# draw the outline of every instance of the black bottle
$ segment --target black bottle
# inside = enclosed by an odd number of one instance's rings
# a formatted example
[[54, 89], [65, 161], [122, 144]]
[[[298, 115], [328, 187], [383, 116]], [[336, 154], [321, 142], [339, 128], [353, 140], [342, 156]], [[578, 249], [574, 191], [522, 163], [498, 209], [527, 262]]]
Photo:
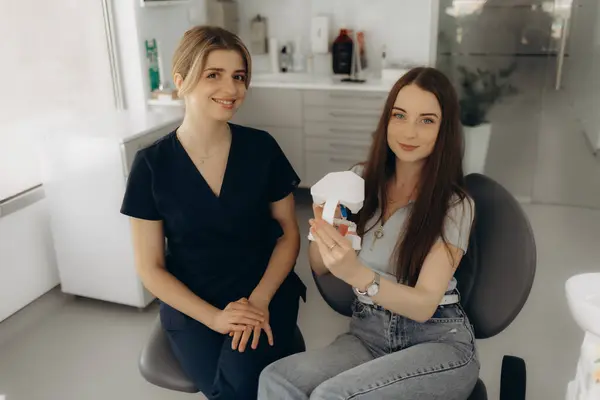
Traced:
[[338, 37], [334, 40], [332, 48], [333, 70], [333, 74], [339, 74], [350, 75], [352, 71], [352, 66], [353, 50], [354, 44], [348, 33], [348, 29], [341, 29]]

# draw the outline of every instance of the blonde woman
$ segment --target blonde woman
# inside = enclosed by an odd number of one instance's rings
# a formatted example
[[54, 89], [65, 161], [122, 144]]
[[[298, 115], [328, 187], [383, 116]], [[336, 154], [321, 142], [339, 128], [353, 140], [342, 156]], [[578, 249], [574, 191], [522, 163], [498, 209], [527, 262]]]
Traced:
[[200, 391], [210, 399], [255, 399], [260, 371], [268, 364], [290, 354], [300, 298], [305, 296], [305, 287], [292, 270], [299, 252], [300, 240], [292, 193], [299, 183], [299, 178], [274, 139], [266, 132], [237, 125], [228, 122], [244, 101], [251, 77], [251, 60], [247, 49], [237, 36], [219, 27], [194, 27], [185, 33], [173, 57], [173, 78], [180, 95], [185, 99], [185, 117], [179, 128], [137, 154], [129, 178], [121, 212], [131, 217], [137, 270], [145, 286], [161, 301], [160, 316], [174, 353], [184, 369]]

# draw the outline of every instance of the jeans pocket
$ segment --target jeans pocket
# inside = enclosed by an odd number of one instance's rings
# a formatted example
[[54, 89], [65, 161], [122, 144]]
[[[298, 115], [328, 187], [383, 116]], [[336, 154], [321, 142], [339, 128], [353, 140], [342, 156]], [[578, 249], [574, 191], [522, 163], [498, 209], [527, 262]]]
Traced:
[[363, 319], [366, 315], [369, 309], [369, 306], [361, 302], [357, 299], [355, 299], [351, 305], [352, 315], [353, 318]]

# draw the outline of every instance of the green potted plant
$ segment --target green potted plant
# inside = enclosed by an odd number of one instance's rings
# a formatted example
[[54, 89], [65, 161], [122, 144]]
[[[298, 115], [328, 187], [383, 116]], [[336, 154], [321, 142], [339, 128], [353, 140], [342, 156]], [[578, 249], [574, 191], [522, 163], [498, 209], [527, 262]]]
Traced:
[[478, 68], [474, 71], [470, 70], [463, 66], [457, 68], [460, 74], [460, 115], [465, 138], [464, 173], [484, 173], [485, 165], [491, 134], [491, 125], [487, 118], [490, 109], [505, 97], [517, 94], [517, 89], [508, 82], [508, 78], [513, 74], [517, 66], [516, 62], [508, 67], [495, 72]]

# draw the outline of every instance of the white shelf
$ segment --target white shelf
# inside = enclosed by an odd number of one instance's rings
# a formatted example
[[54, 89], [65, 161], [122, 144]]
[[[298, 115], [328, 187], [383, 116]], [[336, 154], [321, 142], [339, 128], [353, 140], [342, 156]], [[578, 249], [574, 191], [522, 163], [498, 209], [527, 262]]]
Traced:
[[184, 101], [182, 100], [157, 99], [156, 99], [149, 99], [147, 103], [150, 106], [161, 106], [180, 107], [184, 107]]

